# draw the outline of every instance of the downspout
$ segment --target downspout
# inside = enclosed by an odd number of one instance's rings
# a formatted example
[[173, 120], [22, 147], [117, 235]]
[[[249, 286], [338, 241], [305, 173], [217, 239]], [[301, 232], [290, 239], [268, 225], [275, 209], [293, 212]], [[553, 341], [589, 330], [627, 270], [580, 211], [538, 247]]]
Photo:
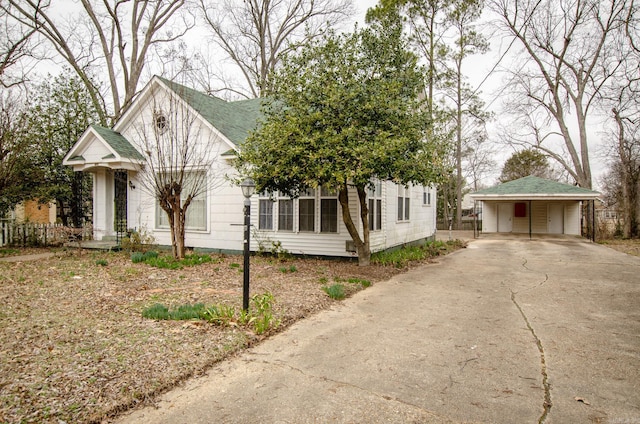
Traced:
[[477, 202], [474, 198], [473, 213], [474, 220], [473, 218], [474, 239], [478, 238], [477, 237], [477, 212], [476, 214], [477, 208]]
[[529, 200], [529, 209], [528, 213], [529, 217], [529, 231], [530, 241], [532, 238], [532, 202], [533, 201]]

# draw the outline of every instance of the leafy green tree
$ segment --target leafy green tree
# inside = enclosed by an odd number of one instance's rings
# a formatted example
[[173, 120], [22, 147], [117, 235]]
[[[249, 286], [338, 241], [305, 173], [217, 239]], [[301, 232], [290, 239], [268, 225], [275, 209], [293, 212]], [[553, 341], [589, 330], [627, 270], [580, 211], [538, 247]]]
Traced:
[[550, 178], [552, 173], [546, 156], [539, 151], [531, 149], [526, 149], [515, 153], [505, 162], [499, 181], [503, 183], [532, 175], [542, 178]]
[[31, 199], [35, 185], [40, 181], [41, 177], [33, 160], [33, 147], [28, 136], [28, 122], [26, 108], [15, 93], [10, 90], [2, 89], [0, 93], [0, 217], [2, 217], [20, 201]]
[[44, 175], [36, 194], [41, 201], [56, 200], [59, 217], [64, 225], [81, 226], [87, 215], [91, 202], [91, 178], [89, 174], [81, 172], [74, 172], [71, 168], [61, 165], [65, 155], [90, 124], [99, 121], [99, 116], [81, 80], [69, 71], [65, 71], [58, 76], [42, 83], [36, 90], [38, 94], [29, 112], [30, 136], [39, 147], [34, 151], [37, 165]]
[[[340, 35], [329, 33], [321, 40], [313, 41], [285, 59], [282, 68], [273, 76], [273, 88], [268, 97], [271, 101], [265, 109], [266, 120], [244, 143], [239, 160], [240, 169], [254, 178], [259, 190], [280, 191], [294, 197], [307, 188], [328, 187], [336, 190], [342, 210], [342, 218], [354, 242], [361, 267], [368, 265], [370, 258], [367, 189], [374, 179], [394, 181], [401, 184], [427, 184], [440, 182], [445, 172], [443, 165], [444, 148], [436, 139], [426, 139], [427, 122], [421, 97], [424, 86], [424, 72], [417, 64], [416, 56], [407, 50], [399, 20], [387, 19], [353, 33]], [[362, 235], [353, 220], [348, 197], [350, 187], [354, 187], [358, 195]]]

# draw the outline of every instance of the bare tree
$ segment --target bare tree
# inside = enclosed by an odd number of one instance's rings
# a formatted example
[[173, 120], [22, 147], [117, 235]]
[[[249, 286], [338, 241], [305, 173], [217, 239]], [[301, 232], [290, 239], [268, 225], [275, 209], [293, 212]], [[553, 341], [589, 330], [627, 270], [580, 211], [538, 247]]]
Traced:
[[14, 71], [17, 65], [26, 58], [32, 57], [33, 53], [33, 36], [36, 30], [23, 28], [17, 23], [6, 13], [0, 9], [0, 86], [6, 88], [10, 88], [24, 82], [26, 78], [20, 71], [18, 76], [8, 71]]
[[[633, 1], [627, 0], [490, 0], [490, 7], [499, 15], [498, 26], [507, 34], [515, 38], [523, 48], [520, 58], [522, 63], [518, 69], [510, 70], [509, 86], [514, 94], [508, 108], [517, 115], [516, 129], [512, 128], [511, 141], [539, 149], [566, 169], [579, 185], [586, 188], [592, 188], [592, 174], [590, 161], [587, 125], [593, 109], [598, 106], [602, 88], [619, 70], [621, 61], [611, 41], [623, 26]], [[561, 140], [559, 145], [553, 145], [554, 140]]]
[[[465, 81], [465, 76], [463, 72], [463, 66], [467, 58], [474, 54], [485, 53], [488, 49], [488, 42], [475, 28], [474, 23], [479, 19], [482, 9], [482, 1], [459, 0], [454, 2], [448, 14], [448, 18], [454, 30], [455, 38], [453, 43], [451, 57], [452, 65], [452, 77], [448, 85], [448, 96], [452, 103], [454, 111], [453, 116], [456, 124], [455, 135], [455, 180], [456, 226], [461, 225], [462, 216], [463, 185], [464, 181], [462, 168], [463, 154], [466, 142], [463, 138], [463, 128], [482, 126], [489, 115], [483, 111], [484, 105], [475, 92], [473, 92]], [[472, 128], [469, 132], [474, 132]]]
[[243, 87], [227, 86], [228, 90], [249, 98], [258, 98], [269, 85], [269, 76], [278, 65], [285, 54], [294, 49], [299, 44], [307, 42], [321, 35], [325, 29], [339, 24], [352, 16], [353, 9], [352, 0], [227, 0], [212, 2], [200, 0], [200, 6], [206, 25], [212, 32], [213, 40], [223, 51], [240, 72], [244, 81]]
[[486, 138], [486, 133], [483, 128], [481, 131], [476, 131], [473, 135], [469, 137], [463, 155], [464, 164], [463, 168], [465, 171], [463, 177], [475, 192], [483, 186], [481, 182], [486, 176], [492, 173], [496, 168], [497, 164], [494, 159], [496, 151]]
[[[154, 112], [152, 117], [143, 120], [136, 128], [136, 141], [142, 151], [145, 161], [141, 181], [145, 190], [153, 195], [159, 206], [166, 214], [167, 224], [171, 231], [171, 241], [174, 258], [185, 258], [185, 231], [188, 226], [188, 222], [190, 210], [206, 223], [206, 203], [207, 193], [215, 189], [214, 182], [225, 181], [221, 177], [221, 171], [217, 168], [215, 160], [219, 153], [210, 131], [179, 95], [171, 93], [165, 96], [157, 95], [151, 100]], [[175, 89], [179, 91], [186, 88], [176, 85]]]
[[[100, 111], [100, 118], [104, 126], [116, 120], [129, 105], [138, 91], [138, 87], [150, 47], [180, 39], [195, 23], [194, 18], [183, 12], [186, 0], [120, 0], [97, 2], [80, 0], [82, 10], [75, 20], [62, 20], [53, 11], [50, 0], [5, 0], [0, 3], [0, 10], [20, 24], [26, 33], [35, 31], [44, 37], [59, 56], [63, 58], [81, 79], [89, 92], [96, 109]], [[104, 72], [108, 77], [108, 86], [105, 93], [96, 82]]]

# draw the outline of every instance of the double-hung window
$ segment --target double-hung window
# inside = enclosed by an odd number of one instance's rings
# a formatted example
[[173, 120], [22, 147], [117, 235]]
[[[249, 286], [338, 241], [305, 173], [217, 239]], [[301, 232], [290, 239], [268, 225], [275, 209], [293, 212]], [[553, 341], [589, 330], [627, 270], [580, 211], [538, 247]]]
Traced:
[[398, 190], [397, 203], [398, 207], [397, 212], [397, 221], [408, 221], [410, 218], [410, 194], [411, 190], [410, 187], [405, 187], [401, 185], [397, 185]]
[[259, 194], [259, 219], [258, 228], [261, 230], [273, 230], [273, 208], [274, 202], [270, 197], [269, 193], [264, 192]]
[[[185, 230], [198, 230], [202, 231], [207, 229], [207, 184], [205, 171], [186, 171], [183, 177], [183, 183], [181, 193], [181, 202], [183, 206], [186, 199], [189, 194], [195, 194], [188, 206], [185, 221]], [[156, 198], [156, 228], [169, 228], [169, 220], [167, 214], [161, 207]]]
[[321, 189], [320, 203], [321, 208], [320, 213], [320, 231], [323, 233], [337, 233], [338, 229], [338, 208], [337, 191], [323, 187]]
[[278, 230], [283, 231], [293, 231], [293, 198], [285, 197], [280, 194], [278, 200]]
[[375, 181], [373, 187], [369, 188], [367, 193], [368, 199], [368, 208], [369, 230], [372, 231], [381, 230], [382, 216], [382, 185], [380, 181]]
[[423, 205], [430, 206], [431, 204], [431, 192], [428, 187], [424, 187], [423, 190]]
[[299, 232], [315, 232], [315, 189], [308, 189], [301, 193], [298, 202], [298, 216]]

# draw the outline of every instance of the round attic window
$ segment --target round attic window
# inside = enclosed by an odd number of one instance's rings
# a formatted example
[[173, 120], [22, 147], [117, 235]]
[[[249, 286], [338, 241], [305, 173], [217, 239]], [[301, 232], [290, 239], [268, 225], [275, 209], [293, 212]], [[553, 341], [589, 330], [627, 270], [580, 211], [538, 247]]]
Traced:
[[161, 113], [157, 113], [154, 117], [154, 123], [156, 128], [159, 133], [164, 133], [168, 128], [168, 122], [166, 117]]

